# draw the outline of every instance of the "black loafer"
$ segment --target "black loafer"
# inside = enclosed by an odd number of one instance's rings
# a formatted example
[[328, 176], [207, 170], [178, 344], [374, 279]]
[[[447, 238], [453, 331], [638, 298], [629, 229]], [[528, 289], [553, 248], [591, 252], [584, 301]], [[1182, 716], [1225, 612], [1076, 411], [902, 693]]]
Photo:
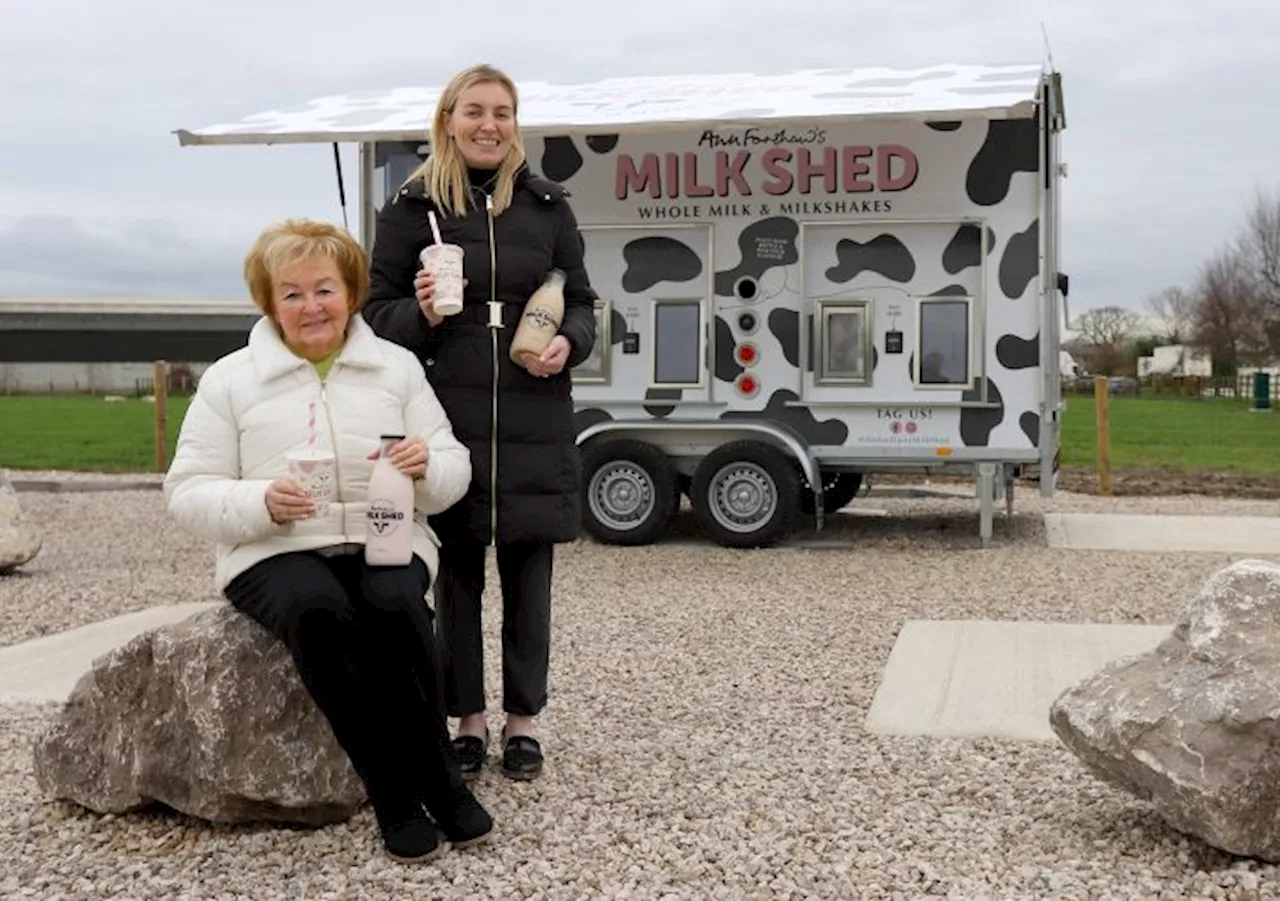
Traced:
[[486, 840], [492, 832], [494, 824], [492, 817], [465, 785], [447, 793], [447, 801], [440, 805], [427, 804], [428, 808], [444, 836], [454, 848], [463, 848], [478, 844]]
[[530, 780], [536, 778], [541, 772], [543, 764], [543, 755], [539, 742], [531, 736], [518, 735], [508, 737], [504, 740], [503, 759], [502, 767], [504, 774], [510, 778], [520, 780]]
[[460, 735], [452, 740], [452, 745], [462, 777], [467, 780], [474, 779], [480, 772], [486, 757], [489, 739], [487, 729], [483, 738], [470, 735]]
[[374, 809], [386, 854], [394, 860], [404, 863], [420, 863], [433, 859], [443, 850], [436, 825], [426, 816], [419, 803], [400, 800], [374, 801]]

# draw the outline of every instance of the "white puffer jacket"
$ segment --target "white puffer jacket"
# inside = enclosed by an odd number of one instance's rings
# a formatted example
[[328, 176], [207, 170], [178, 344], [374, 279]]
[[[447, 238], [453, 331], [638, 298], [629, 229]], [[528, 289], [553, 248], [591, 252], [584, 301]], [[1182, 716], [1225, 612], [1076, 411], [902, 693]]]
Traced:
[[[378, 337], [358, 314], [352, 317], [347, 339], [323, 386], [315, 368], [286, 347], [272, 322], [263, 317], [253, 326], [246, 346], [218, 360], [205, 371], [185, 417], [164, 488], [170, 514], [184, 530], [217, 543], [215, 583], [219, 593], [239, 573], [268, 556], [347, 542], [365, 542], [365, 492], [375, 463], [368, 458], [384, 433], [424, 438], [429, 454], [425, 479], [416, 481], [414, 553], [427, 563], [433, 580], [437, 573], [439, 540], [424, 518], [448, 508], [465, 495], [471, 478], [470, 453], [457, 438], [417, 359], [410, 351]], [[315, 401], [315, 446], [334, 451], [337, 462], [338, 490], [327, 516], [281, 524], [273, 523], [265, 503], [265, 491], [271, 480], [287, 476], [286, 453], [307, 446], [309, 404]]]

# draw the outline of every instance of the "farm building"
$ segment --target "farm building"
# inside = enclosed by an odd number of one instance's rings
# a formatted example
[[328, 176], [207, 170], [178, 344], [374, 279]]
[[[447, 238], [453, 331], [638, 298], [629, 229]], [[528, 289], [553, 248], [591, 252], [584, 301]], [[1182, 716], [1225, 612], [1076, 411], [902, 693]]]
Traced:
[[245, 344], [249, 329], [259, 314], [250, 302], [232, 300], [0, 298], [0, 394], [63, 393], [127, 394], [150, 391], [153, 361], [164, 360], [170, 364], [170, 390], [185, 390], [211, 361]]

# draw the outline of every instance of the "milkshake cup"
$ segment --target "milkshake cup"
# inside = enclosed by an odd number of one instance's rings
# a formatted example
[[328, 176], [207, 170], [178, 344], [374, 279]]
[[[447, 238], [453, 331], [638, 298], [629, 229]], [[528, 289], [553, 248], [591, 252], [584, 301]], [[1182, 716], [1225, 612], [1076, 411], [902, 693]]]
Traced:
[[315, 506], [314, 517], [322, 517], [328, 514], [329, 504], [334, 500], [336, 488], [336, 469], [334, 456], [330, 452], [313, 448], [307, 448], [288, 453], [286, 457], [289, 476], [308, 494]]

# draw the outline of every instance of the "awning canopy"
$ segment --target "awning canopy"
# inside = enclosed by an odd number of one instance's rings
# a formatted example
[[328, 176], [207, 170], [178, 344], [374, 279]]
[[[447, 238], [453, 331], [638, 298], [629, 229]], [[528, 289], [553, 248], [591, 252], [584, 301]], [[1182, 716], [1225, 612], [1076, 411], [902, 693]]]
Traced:
[[[863, 118], [955, 119], [979, 118], [1017, 118], [1031, 116], [1044, 69], [1039, 64], [997, 66], [945, 65], [914, 69], [848, 68], [801, 71], [780, 75], [737, 74], [627, 77], [570, 85], [533, 82], [519, 83], [521, 129], [534, 134], [616, 134], [632, 131], [690, 127], [703, 123], [767, 126], [771, 122]], [[425, 139], [441, 87], [405, 87], [382, 91], [363, 91], [319, 98], [296, 106], [263, 112], [232, 122], [176, 131], [181, 145], [410, 141]]]

